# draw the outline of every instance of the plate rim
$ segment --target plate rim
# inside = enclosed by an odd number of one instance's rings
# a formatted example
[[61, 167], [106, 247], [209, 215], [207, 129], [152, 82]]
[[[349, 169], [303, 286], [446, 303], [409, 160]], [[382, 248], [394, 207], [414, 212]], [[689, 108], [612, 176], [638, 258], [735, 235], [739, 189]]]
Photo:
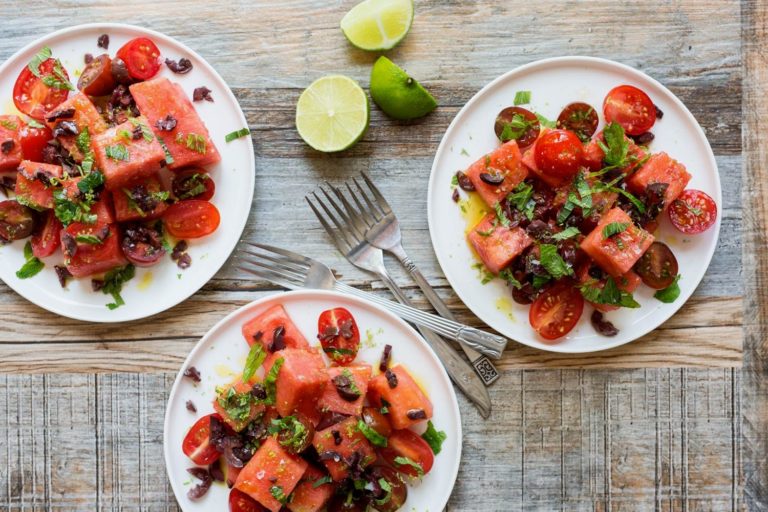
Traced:
[[[291, 291], [277, 291], [266, 295], [233, 310], [213, 325], [200, 339], [190, 351], [178, 371], [166, 401], [163, 425], [163, 453], [166, 475], [175, 497], [179, 501], [174, 483], [171, 478], [170, 470], [171, 458], [170, 447], [168, 439], [171, 420], [169, 405], [179, 391], [184, 371], [199, 352], [203, 351], [208, 340], [215, 335], [215, 332], [223, 328], [237, 316], [251, 309], [259, 308], [272, 302], [277, 303], [286, 297], [294, 297], [326, 301], [330, 302], [334, 298], [341, 298], [371, 309], [402, 327], [425, 348], [433, 359], [441, 377], [449, 390], [449, 394], [452, 399], [446, 406], [451, 408], [456, 419], [458, 450], [451, 472], [451, 478], [450, 491], [447, 496], [445, 502], [441, 504], [439, 510], [445, 507], [454, 491], [463, 454], [463, 432], [462, 417], [458, 402], [456, 391], [443, 365], [432, 348], [414, 328], [404, 320], [375, 303], [359, 297], [331, 290], [300, 289]], [[179, 506], [183, 508], [180, 501]]]
[[[149, 318], [174, 308], [197, 293], [210, 282], [224, 265], [232, 256], [241, 239], [247, 224], [255, 192], [255, 152], [252, 139], [248, 137], [249, 153], [248, 165], [252, 172], [247, 173], [250, 192], [250, 199], [248, 203], [248, 212], [239, 223], [227, 228], [235, 229], [238, 234], [231, 246], [227, 248], [228, 256], [218, 263], [206, 264], [212, 270], [212, 274], [194, 290], [180, 295], [169, 304], [161, 308], [151, 307], [143, 312], [139, 311], [119, 318], [111, 318], [106, 315], [96, 317], [88, 314], [89, 309], [71, 305], [53, 306], [40, 298], [33, 299], [17, 282], [0, 279], [4, 283], [17, 294], [31, 303], [52, 313], [75, 320], [103, 324], [129, 322]], [[48, 33], [31, 41], [16, 51], [0, 65], [0, 77], [4, 74], [14, 61], [26, 52], [50, 40], [82, 31], [102, 28], [106, 30], [113, 29], [125, 30], [159, 39], [179, 47], [209, 68], [213, 77], [227, 94], [228, 99], [237, 106], [237, 114], [244, 126], [248, 127], [248, 122], [241, 106], [228, 84], [214, 67], [202, 56], [185, 44], [173, 37], [149, 28], [127, 23], [105, 22], [92, 22], [67, 27]]]
[[605, 58], [589, 56], [569, 55], [536, 60], [516, 67], [493, 79], [474, 94], [456, 114], [444, 132], [435, 154], [430, 171], [428, 186], [427, 209], [428, 226], [433, 250], [441, 270], [452, 289], [468, 309], [488, 326], [505, 336], [520, 344], [546, 352], [565, 353], [571, 354], [600, 352], [631, 343], [653, 331], [673, 317], [690, 298], [708, 270], [719, 242], [722, 214], [717, 218], [716, 230], [711, 248], [706, 255], [706, 263], [704, 271], [691, 288], [689, 293], [673, 305], [668, 316], [657, 326], [650, 328], [639, 328], [635, 334], [627, 340], [610, 342], [598, 347], [582, 349], [571, 347], [567, 344], [532, 344], [525, 340], [518, 340], [497, 322], [490, 322], [471, 307], [465, 299], [466, 292], [462, 293], [445, 271], [447, 260], [447, 256], [440, 253], [436, 239], [434, 197], [438, 159], [447, 151], [447, 135], [453, 131], [460, 118], [487, 94], [499, 84], [512, 78], [516, 75], [551, 66], [580, 64], [613, 68], [627, 74], [629, 78], [644, 80], [661, 89], [693, 125], [697, 135], [703, 140], [708, 150], [706, 156], [715, 172], [716, 203], [722, 213], [722, 188], [718, 166], [710, 144], [700, 124], [683, 102], [662, 83], [643, 72], [626, 64]]

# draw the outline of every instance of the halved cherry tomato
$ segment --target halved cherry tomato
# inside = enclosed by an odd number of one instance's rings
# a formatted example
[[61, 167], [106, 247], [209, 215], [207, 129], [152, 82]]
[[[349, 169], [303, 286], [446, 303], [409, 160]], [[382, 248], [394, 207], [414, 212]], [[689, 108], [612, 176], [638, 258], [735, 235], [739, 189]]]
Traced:
[[671, 285], [674, 281], [678, 273], [678, 263], [672, 251], [666, 244], [656, 241], [655, 240], [634, 266], [634, 270], [641, 278], [644, 284], [655, 289], [664, 289]]
[[623, 127], [627, 135], [639, 135], [650, 130], [656, 121], [656, 108], [649, 96], [641, 90], [633, 86], [627, 85], [622, 85], [614, 88], [607, 94], [603, 106], [603, 111], [606, 123], [616, 122]]
[[379, 409], [372, 407], [364, 407], [362, 411], [362, 418], [365, 423], [381, 435], [388, 438], [392, 432], [392, 427], [387, 417], [379, 411]]
[[77, 86], [79, 90], [88, 95], [95, 96], [100, 96], [110, 94], [117, 84], [112, 74], [112, 60], [107, 53], [95, 57], [90, 63], [89, 62], [86, 66], [78, 80]]
[[[64, 88], [60, 89], [51, 87], [43, 83], [42, 77], [53, 76], [53, 70], [56, 64], [56, 59], [50, 58], [41, 63], [38, 69], [40, 76], [33, 74], [29, 68], [25, 67], [17, 78], [13, 91], [13, 101], [18, 110], [38, 120], [42, 121], [47, 113], [66, 100], [69, 91]], [[69, 79], [66, 70], [62, 67], [63, 76]]]
[[329, 501], [327, 507], [327, 512], [366, 512], [370, 509], [366, 500], [358, 498], [356, 499], [352, 493], [340, 493], [334, 495]]
[[19, 203], [15, 200], [5, 200], [0, 202], [0, 242], [6, 242], [26, 238], [34, 232], [36, 221], [35, 215], [32, 209]]
[[[428, 473], [432, 468], [434, 461], [434, 455], [428, 443], [414, 432], [410, 430], [405, 429], [394, 431], [388, 440], [387, 447], [381, 448], [380, 453], [386, 462], [402, 474], [409, 476], [418, 477]], [[421, 470], [417, 469], [413, 464], [419, 466]]]
[[717, 206], [714, 200], [707, 194], [699, 190], [687, 189], [682, 192], [680, 196], [671, 203], [668, 213], [671, 221], [675, 228], [684, 233], [689, 234], [696, 234], [704, 232], [708, 229], [715, 223], [717, 216]]
[[53, 210], [47, 210], [44, 215], [44, 221], [35, 231], [31, 239], [31, 244], [34, 257], [43, 258], [50, 256], [57, 250], [60, 245], [60, 234], [63, 227], [60, 221], [55, 215]]
[[34, 127], [28, 124], [26, 124], [19, 129], [20, 143], [24, 159], [36, 162], [43, 162], [43, 151], [49, 141], [53, 139], [52, 131], [48, 126]]
[[191, 199], [206, 200], [210, 200], [213, 196], [215, 192], [215, 183], [208, 173], [203, 169], [198, 167], [194, 167], [175, 172], [172, 182], [172, 190], [175, 197], [180, 200]]
[[573, 177], [578, 171], [583, 162], [583, 144], [573, 132], [557, 129], [548, 131], [538, 139], [535, 149], [535, 161], [538, 168], [544, 173], [564, 180]]
[[172, 205], [165, 211], [163, 218], [165, 227], [169, 234], [177, 238], [184, 239], [197, 238], [205, 236], [215, 231], [218, 227], [220, 223], [220, 215], [218, 210], [212, 203], [205, 201], [192, 199], [179, 202]]
[[360, 336], [358, 327], [351, 313], [346, 308], [337, 308], [323, 311], [318, 320], [318, 337], [325, 353], [332, 361], [340, 365], [347, 365], [355, 359], [360, 346]]
[[165, 248], [163, 247], [161, 235], [154, 229], [141, 225], [129, 225], [124, 230], [124, 236], [121, 243], [121, 248], [126, 258], [135, 265], [141, 267], [149, 267], [159, 262], [166, 252]]
[[214, 413], [200, 418], [190, 429], [183, 440], [182, 447], [183, 452], [196, 464], [201, 465], [208, 465], [216, 461], [221, 455], [214, 446], [210, 444], [210, 425], [211, 417], [216, 417], [219, 421], [223, 421], [220, 415]]
[[584, 300], [580, 291], [567, 282], [561, 282], [545, 290], [534, 302], [529, 311], [529, 321], [532, 327], [546, 340], [554, 340], [565, 335], [573, 329], [583, 312]]
[[594, 108], [588, 104], [580, 102], [574, 102], [565, 107], [558, 117], [557, 123], [557, 127], [574, 132], [582, 142], [588, 142], [596, 131], [599, 121], [598, 115]]
[[229, 508], [230, 512], [267, 512], [267, 509], [253, 499], [247, 494], [237, 489], [231, 489], [229, 496]]
[[145, 37], [139, 37], [131, 40], [118, 50], [116, 56], [123, 60], [130, 76], [138, 80], [146, 80], [152, 78], [159, 70], [161, 65], [159, 58], [161, 53], [153, 41]]
[[522, 107], [513, 106], [504, 109], [498, 114], [494, 126], [495, 133], [501, 142], [505, 142], [515, 139], [521, 151], [523, 151], [533, 144], [538, 137], [540, 132], [540, 124], [538, 119], [534, 113]]
[[[404, 504], [407, 499], [408, 490], [406, 484], [400, 477], [397, 472], [388, 466], [381, 465], [370, 468], [371, 473], [377, 480], [384, 479], [389, 485], [390, 489], [379, 498], [374, 496], [375, 502], [375, 510], [382, 512], [394, 512], [400, 509]], [[384, 500], [387, 495], [388, 499]]]

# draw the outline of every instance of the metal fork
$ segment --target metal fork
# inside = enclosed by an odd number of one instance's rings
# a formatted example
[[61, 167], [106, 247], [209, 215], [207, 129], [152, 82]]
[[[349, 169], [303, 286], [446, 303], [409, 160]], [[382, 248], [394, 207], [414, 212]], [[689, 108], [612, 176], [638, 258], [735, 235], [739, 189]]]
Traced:
[[[408, 298], [388, 273], [383, 262], [383, 251], [367, 242], [364, 237], [364, 232], [359, 229], [356, 222], [351, 219], [347, 212], [355, 212], [343, 194], [329, 186], [343, 205], [343, 208], [324, 188], [320, 188], [324, 201], [316, 192], [304, 197], [325, 229], [333, 239], [337, 247], [349, 261], [359, 268], [376, 274], [390, 290], [400, 303], [412, 306]], [[489, 417], [491, 410], [491, 403], [488, 391], [483, 381], [475, 371], [474, 367], [467, 363], [450, 345], [431, 330], [417, 326], [420, 332], [436, 353], [453, 381], [478, 408], [483, 417]], [[320, 212], [321, 208], [327, 218]]]
[[[407, 270], [439, 315], [455, 322], [455, 318], [448, 308], [404, 250], [399, 222], [387, 201], [364, 171], [361, 176], [367, 186], [367, 190], [355, 177], [344, 184], [357, 207], [358, 216], [352, 219], [370, 244], [394, 255]], [[492, 384], [499, 376], [497, 369], [485, 356], [466, 344], [461, 344], [465, 353], [486, 385]], [[507, 339], [485, 332], [489, 342], [492, 338], [495, 343], [500, 341], [506, 346]]]

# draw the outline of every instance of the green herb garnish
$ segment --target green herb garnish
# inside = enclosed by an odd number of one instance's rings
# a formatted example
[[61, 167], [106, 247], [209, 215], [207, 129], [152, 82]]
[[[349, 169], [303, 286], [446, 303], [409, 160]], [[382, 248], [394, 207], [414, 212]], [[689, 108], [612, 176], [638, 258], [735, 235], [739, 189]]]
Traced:
[[284, 362], [284, 358], [281, 357], [276, 359], [265, 378], [263, 384], [268, 397], [262, 402], [267, 405], [271, 405], [275, 403], [276, 389], [276, 381], [282, 366]]
[[549, 244], [542, 244], [539, 246], [540, 250], [540, 263], [554, 279], [559, 279], [563, 277], [573, 275], [573, 270], [563, 259], [559, 254], [555, 245]]
[[163, 149], [165, 153], [165, 159], [166, 165], [174, 164], [174, 160], [172, 156], [169, 151], [167, 146], [162, 138], [158, 136], [157, 139]]
[[282, 504], [286, 504], [288, 501], [288, 496], [284, 492], [283, 488], [278, 485], [273, 485], [270, 489], [270, 494], [278, 501]]
[[140, 121], [135, 118], [130, 118], [130, 121], [134, 127], [140, 128], [143, 137], [145, 141], [150, 142], [154, 139], [153, 133], [146, 124]]
[[111, 270], [105, 275], [104, 282], [102, 289], [103, 293], [111, 295], [114, 301], [113, 303], [108, 303], [107, 306], [110, 310], [114, 310], [125, 303], [120, 294], [124, 283], [132, 279], [135, 275], [135, 267], [130, 264], [128, 265]]
[[243, 371], [241, 380], [244, 382], [248, 382], [252, 378], [256, 371], [262, 364], [266, 357], [266, 353], [261, 343], [255, 342], [250, 348]]
[[238, 130], [231, 132], [225, 135], [225, 142], [229, 143], [230, 142], [239, 138], [246, 136], [250, 134], [250, 130], [247, 128], [243, 128]]
[[531, 100], [531, 91], [522, 90], [524, 91], [517, 91], [514, 98], [514, 105], [516, 106], [525, 104], [529, 104]]
[[427, 425], [427, 430], [423, 433], [421, 437], [428, 443], [432, 450], [435, 455], [439, 454], [442, 448], [442, 443], [447, 439], [447, 435], [445, 432], [436, 430], [430, 419]]
[[516, 209], [524, 214], [528, 220], [532, 220], [534, 211], [536, 204], [532, 198], [533, 192], [533, 187], [529, 184], [524, 182], [520, 182], [507, 197], [508, 202]]
[[552, 235], [551, 239], [558, 241], [565, 240], [576, 236], [582, 233], [580, 231], [578, 228], [572, 226], [567, 228], [562, 231]]
[[505, 227], [509, 227], [511, 223], [504, 213], [500, 203], [498, 202], [494, 205], [494, 209], [497, 221], [501, 223], [501, 225]]
[[522, 283], [521, 283], [515, 278], [512, 270], [508, 268], [502, 270], [497, 276], [502, 279], [514, 287], [514, 288], [519, 289], [522, 287]]
[[106, 146], [105, 151], [107, 157], [113, 160], [120, 161], [129, 161], [129, 153], [127, 149], [124, 145], [120, 144], [110, 146]]
[[419, 477], [423, 477], [424, 473], [422, 466], [411, 459], [407, 457], [398, 456], [394, 458], [394, 462], [396, 466], [409, 466], [415, 469]]
[[608, 277], [603, 287], [595, 286], [597, 280], [590, 280], [579, 288], [585, 299], [593, 303], [610, 305], [631, 308], [639, 308], [640, 304], [636, 301], [631, 293], [619, 289], [613, 277]]
[[603, 227], [602, 232], [602, 237], [604, 240], [612, 237], [626, 231], [629, 226], [629, 223], [616, 222], [612, 222]]
[[506, 142], [510, 140], [517, 140], [527, 133], [528, 131], [534, 124], [519, 113], [515, 113], [510, 121], [503, 124], [502, 131], [498, 138], [503, 142]]
[[612, 122], [605, 127], [603, 131], [603, 136], [605, 143], [596, 138], [597, 143], [604, 153], [604, 162], [614, 168], [627, 166], [627, 159], [629, 143], [626, 139], [624, 129], [617, 122]]
[[248, 420], [251, 414], [251, 406], [254, 402], [253, 396], [249, 390], [238, 394], [234, 387], [230, 387], [225, 391], [217, 389], [218, 398], [217, 402], [224, 410], [228, 416], [237, 422], [242, 422]]
[[5, 119], [1, 120], [0, 121], [0, 126], [2, 126], [7, 129], [15, 131], [18, 129], [18, 125], [15, 123], [9, 120]]
[[96, 245], [103, 243], [103, 240], [97, 236], [90, 234], [77, 234], [75, 240], [79, 243], [83, 243], [87, 244]]
[[41, 129], [39, 128], [45, 128], [45, 126], [41, 123], [36, 120], [32, 119], [28, 119], [26, 123], [29, 127]]
[[312, 488], [314, 489], [319, 487], [325, 484], [328, 484], [333, 482], [332, 478], [328, 475], [324, 475], [323, 477], [319, 478], [312, 484]]
[[202, 136], [198, 134], [192, 133], [187, 134], [185, 139], [184, 134], [178, 133], [175, 139], [177, 143], [183, 144], [189, 149], [201, 154], [205, 154], [207, 150], [206, 139]]
[[17, 278], [22, 279], [28, 279], [38, 274], [45, 266], [45, 264], [41, 260], [34, 256], [33, 250], [30, 242], [28, 240], [24, 247], [24, 256], [26, 261], [16, 273]]
[[378, 433], [378, 432], [368, 425], [361, 419], [358, 420], [357, 428], [372, 444], [378, 447], [386, 447], [388, 443], [387, 442], [387, 438]]
[[33, 75], [37, 77], [41, 77], [40, 67], [43, 63], [51, 57], [52, 53], [50, 47], [45, 46], [39, 50], [39, 51], [32, 59], [28, 64], [28, 68]]
[[671, 285], [665, 288], [654, 293], [654, 297], [658, 300], [664, 303], [671, 303], [675, 301], [679, 296], [681, 292], [678, 282], [682, 276], [678, 274]]
[[556, 127], [556, 122], [548, 119], [542, 115], [538, 113], [534, 113], [539, 121], [540, 125], [551, 129], [555, 129]]
[[269, 434], [280, 434], [277, 441], [282, 445], [288, 447], [296, 451], [300, 450], [305, 444], [310, 433], [304, 424], [293, 415], [282, 418], [272, 420], [268, 430]]
[[44, 76], [41, 79], [42, 83], [47, 86], [55, 89], [64, 90], [75, 90], [75, 87], [70, 82], [63, 68], [59, 59], [54, 60], [54, 66], [52, 70], [52, 74]]

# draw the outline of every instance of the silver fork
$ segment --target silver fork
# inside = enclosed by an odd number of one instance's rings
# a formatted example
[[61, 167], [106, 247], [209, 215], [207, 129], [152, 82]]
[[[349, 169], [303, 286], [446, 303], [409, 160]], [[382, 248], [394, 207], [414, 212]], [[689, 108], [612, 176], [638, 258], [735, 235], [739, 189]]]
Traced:
[[[354, 220], [370, 244], [394, 255], [407, 270], [439, 315], [455, 322], [455, 318], [448, 308], [404, 250], [399, 222], [387, 201], [364, 171], [361, 176], [367, 186], [368, 191], [355, 177], [344, 184], [355, 203], [359, 214]], [[499, 373], [489, 359], [466, 344], [461, 344], [463, 350], [486, 385], [490, 385], [498, 379]], [[484, 333], [490, 343], [506, 345], [507, 340], [500, 336]], [[355, 191], [349, 182], [354, 184]]]
[[[383, 251], [367, 242], [362, 231], [358, 228], [356, 222], [351, 219], [347, 212], [354, 211], [344, 196], [339, 191], [334, 189], [335, 194], [344, 207], [340, 205], [322, 186], [320, 190], [324, 197], [323, 201], [315, 191], [305, 198], [325, 229], [333, 239], [337, 247], [349, 261], [359, 268], [376, 274], [390, 290], [400, 303], [412, 306], [408, 298], [388, 273], [383, 262]], [[470, 365], [444, 340], [430, 330], [417, 325], [418, 330], [431, 346], [440, 359], [452, 380], [478, 408], [483, 417], [489, 417], [491, 410], [491, 403], [488, 391], [483, 381]], [[334, 229], [315, 203], [316, 202], [336, 229]], [[310, 196], [314, 197], [314, 203]]]

